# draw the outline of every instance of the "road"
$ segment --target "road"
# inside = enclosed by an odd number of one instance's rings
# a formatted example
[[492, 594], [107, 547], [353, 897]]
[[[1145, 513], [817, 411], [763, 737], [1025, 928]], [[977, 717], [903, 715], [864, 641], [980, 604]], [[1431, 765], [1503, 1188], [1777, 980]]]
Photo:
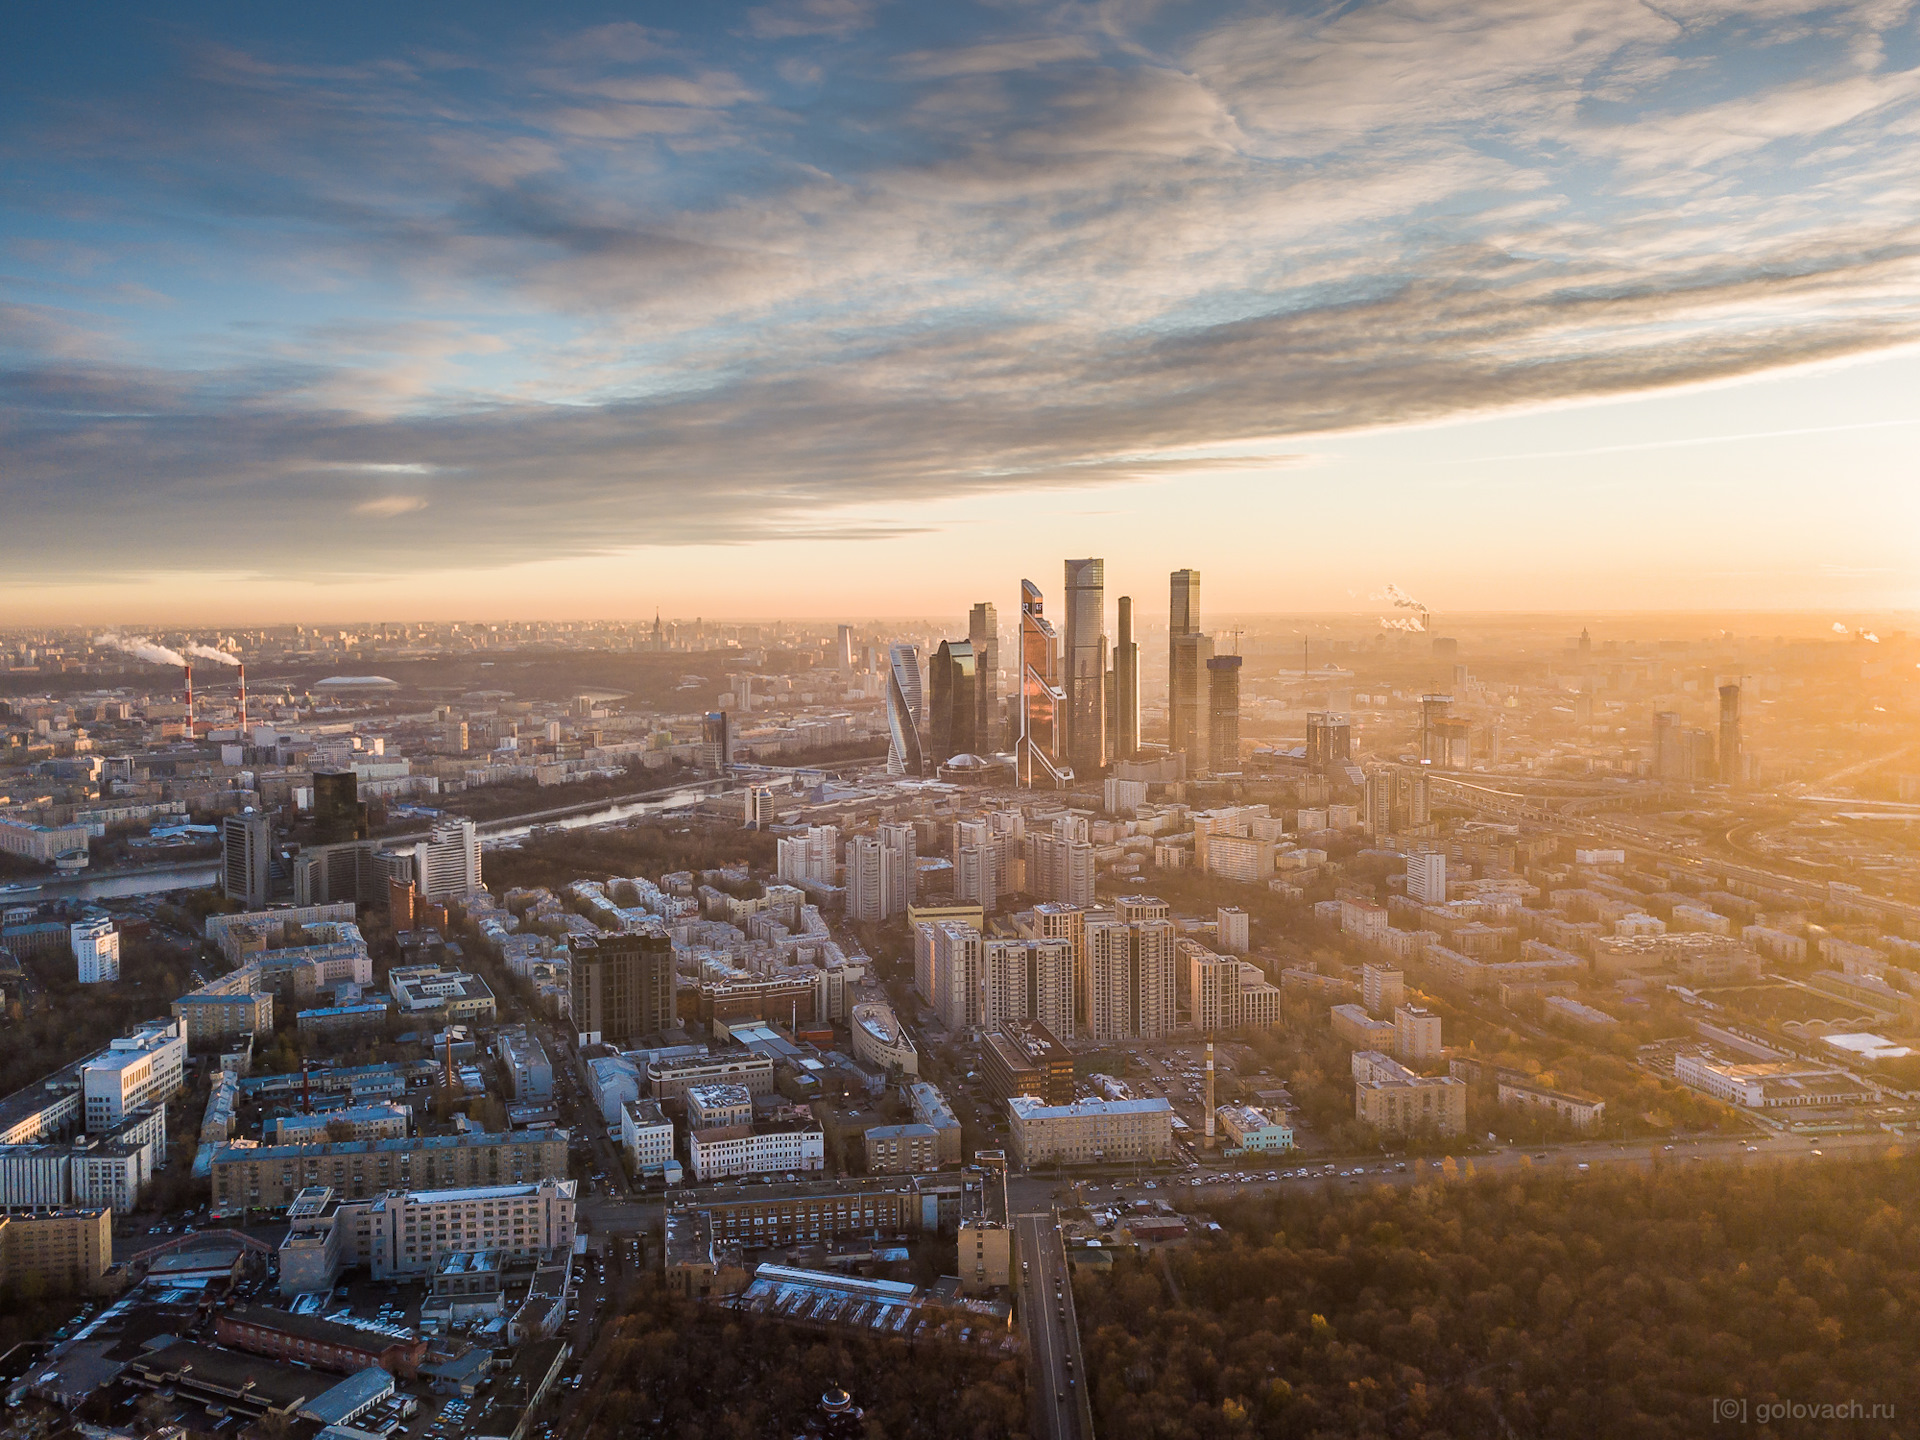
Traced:
[[1019, 1278], [1018, 1305], [1029, 1357], [1034, 1433], [1041, 1440], [1092, 1440], [1090, 1409], [1078, 1377], [1084, 1375], [1072, 1290], [1063, 1241], [1053, 1213], [1015, 1216], [1016, 1251], [1023, 1270]]

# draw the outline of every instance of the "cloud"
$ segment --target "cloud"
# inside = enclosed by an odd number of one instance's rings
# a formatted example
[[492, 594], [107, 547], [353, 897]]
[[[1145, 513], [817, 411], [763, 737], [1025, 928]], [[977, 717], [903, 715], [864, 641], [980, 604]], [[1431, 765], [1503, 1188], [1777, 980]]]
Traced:
[[[18, 189], [72, 212], [90, 254], [88, 295], [52, 289], [54, 259], [16, 251], [39, 290], [0, 301], [0, 557], [25, 572], [195, 563], [227, 546], [278, 572], [365, 571], [587, 554], [632, 545], [891, 533], [835, 511], [1237, 469], [1284, 473], [1311, 436], [1751, 374], [1920, 339], [1920, 95], [1895, 43], [1906, 6], [1715, 1], [1623, 9], [1606, 0], [1408, 0], [1208, 19], [1153, 6], [949, 16], [937, 46], [909, 9], [820, 0], [754, 8], [736, 36], [612, 26], [464, 52], [447, 40], [314, 64], [334, 46], [193, 44], [153, 89], [70, 108], [34, 138], [46, 169]], [[330, 517], [342, 543], [319, 552], [279, 521], [287, 506]], [[118, 284], [185, 298], [162, 321], [102, 298]], [[435, 547], [395, 520], [431, 507]], [[77, 520], [113, 513], [122, 542]]]

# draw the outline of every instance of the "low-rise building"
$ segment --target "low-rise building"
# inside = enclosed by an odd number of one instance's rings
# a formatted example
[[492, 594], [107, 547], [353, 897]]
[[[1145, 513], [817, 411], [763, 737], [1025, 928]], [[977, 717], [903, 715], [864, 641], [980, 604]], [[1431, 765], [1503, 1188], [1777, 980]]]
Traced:
[[112, 1264], [112, 1212], [107, 1206], [86, 1209], [62, 1209], [0, 1214], [0, 1285], [19, 1293], [23, 1288], [36, 1288], [45, 1295], [88, 1290], [100, 1281]]
[[[365, 1220], [363, 1256], [375, 1279], [431, 1275], [448, 1254], [496, 1251], [511, 1261], [535, 1260], [574, 1243], [576, 1182], [568, 1179], [547, 1179], [538, 1183], [387, 1192], [358, 1208]], [[343, 1221], [357, 1221], [361, 1216], [343, 1215]]]
[[479, 1025], [491, 1024], [496, 1014], [495, 997], [486, 982], [479, 976], [432, 966], [395, 967], [389, 972], [388, 983], [396, 1008], [403, 1017]]
[[898, 1124], [871, 1127], [863, 1135], [867, 1172], [873, 1174], [904, 1174], [936, 1169], [941, 1165], [939, 1132], [925, 1124]]
[[701, 1181], [744, 1175], [821, 1172], [825, 1167], [824, 1134], [818, 1123], [808, 1120], [739, 1124], [689, 1132], [689, 1157], [694, 1177]]
[[408, 1107], [394, 1102], [349, 1106], [317, 1113], [274, 1116], [270, 1143], [277, 1146], [324, 1144], [330, 1142], [357, 1141], [407, 1136], [411, 1127], [412, 1113]]
[[675, 1128], [654, 1099], [627, 1101], [621, 1109], [621, 1141], [630, 1168], [636, 1177], [664, 1179], [668, 1183], [677, 1183], [682, 1171], [675, 1154]]
[[511, 1096], [518, 1103], [525, 1104], [549, 1101], [554, 1097], [554, 1077], [552, 1064], [538, 1036], [521, 1027], [503, 1030], [496, 1039], [496, 1053]]
[[353, 1374], [374, 1365], [398, 1377], [414, 1379], [427, 1355], [428, 1341], [256, 1305], [243, 1305], [215, 1312], [214, 1337], [225, 1346], [338, 1373]]
[[689, 1087], [686, 1093], [687, 1121], [689, 1130], [697, 1131], [751, 1124], [754, 1111], [754, 1100], [747, 1087], [738, 1083], [719, 1082]]
[[1050, 1105], [1070, 1104], [1076, 1087], [1074, 1055], [1044, 1026], [1034, 1021], [1007, 1021], [987, 1032], [979, 1060], [989, 1093], [1002, 1100], [1018, 1095], [1034, 1095]]
[[1444, 1134], [1459, 1133], [1465, 1129], [1467, 1084], [1454, 1076], [1430, 1077], [1418, 1075], [1383, 1053], [1361, 1051], [1352, 1057], [1356, 1088], [1356, 1118], [1381, 1130], [1403, 1134], [1425, 1129]]
[[958, 1235], [958, 1272], [962, 1294], [976, 1294], [1011, 1286], [1012, 1238], [1014, 1233], [1006, 1223], [981, 1218], [969, 1218], [961, 1222]]
[[773, 1094], [775, 1089], [775, 1065], [771, 1056], [739, 1051], [693, 1059], [672, 1059], [647, 1064], [644, 1073], [648, 1094], [665, 1107], [683, 1103], [686, 1092], [691, 1086], [716, 1082], [728, 1082], [742, 1084], [756, 1097]]
[[1393, 1050], [1395, 1057], [1403, 1061], [1418, 1062], [1437, 1060], [1443, 1055], [1442, 1020], [1438, 1014], [1421, 1006], [1402, 1005], [1395, 1008]]
[[1230, 1105], [1217, 1108], [1216, 1115], [1223, 1132], [1233, 1148], [1242, 1151], [1273, 1153], [1291, 1151], [1294, 1147], [1294, 1132], [1291, 1126], [1260, 1109], [1248, 1106]]
[[552, 1129], [532, 1129], [508, 1134], [476, 1131], [448, 1136], [408, 1137], [307, 1146], [221, 1147], [214, 1151], [211, 1164], [213, 1202], [221, 1210], [255, 1207], [277, 1208], [290, 1205], [302, 1189], [321, 1184], [348, 1198], [368, 1198], [388, 1190], [430, 1186], [530, 1184], [567, 1175], [568, 1131]]
[[1164, 1098], [1083, 1101], [1063, 1106], [1050, 1106], [1034, 1097], [1020, 1096], [1007, 1102], [1011, 1125], [1011, 1150], [1015, 1163], [1026, 1170], [1049, 1164], [1069, 1165], [1139, 1161], [1151, 1164], [1173, 1158], [1172, 1107]]
[[1347, 1003], [1332, 1007], [1329, 1013], [1329, 1024], [1334, 1034], [1344, 1042], [1362, 1050], [1383, 1050], [1392, 1048], [1396, 1032], [1393, 1022], [1373, 1018], [1362, 1005]]
[[1676, 1080], [1733, 1104], [1752, 1109], [1821, 1108], [1870, 1103], [1879, 1094], [1836, 1068], [1802, 1062], [1786, 1061], [1735, 1063], [1696, 1053], [1679, 1055], [1675, 1058], [1674, 1072]]
[[962, 1158], [962, 1129], [957, 1117], [939, 1089], [928, 1082], [920, 1081], [908, 1086], [908, 1095], [916, 1123], [934, 1128], [938, 1135], [939, 1163], [943, 1166], [959, 1164]]
[[904, 1075], [918, 1075], [917, 1050], [890, 1006], [881, 1001], [857, 1003], [852, 1010], [850, 1029], [852, 1051], [855, 1058], [883, 1070], [895, 1070]]
[[1498, 1082], [1497, 1093], [1498, 1103], [1504, 1107], [1549, 1111], [1580, 1129], [1592, 1129], [1604, 1118], [1605, 1101], [1530, 1084], [1520, 1080], [1503, 1076]]

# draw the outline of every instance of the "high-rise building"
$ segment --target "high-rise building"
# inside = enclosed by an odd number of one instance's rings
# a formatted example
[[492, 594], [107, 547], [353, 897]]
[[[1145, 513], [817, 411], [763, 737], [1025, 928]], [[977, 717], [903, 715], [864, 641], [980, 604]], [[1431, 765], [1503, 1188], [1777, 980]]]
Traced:
[[920, 777], [927, 773], [920, 722], [924, 707], [917, 647], [910, 644], [895, 644], [889, 647], [886, 689], [886, 709], [890, 740], [888, 768], [890, 774]]
[[1169, 636], [1198, 633], [1200, 628], [1199, 610], [1200, 572], [1192, 569], [1182, 569], [1170, 573], [1170, 589]]
[[1020, 625], [1020, 731], [1016, 753], [1017, 775], [1023, 787], [1064, 788], [1075, 778], [1062, 746], [1066, 697], [1059, 685], [1057, 634], [1045, 616], [1042, 592], [1031, 581], [1023, 580]]
[[673, 1029], [677, 1024], [674, 953], [671, 940], [664, 930], [646, 930], [573, 937], [571, 971], [573, 1024], [579, 1034], [629, 1049], [643, 1037]]
[[1719, 686], [1720, 713], [1719, 728], [1719, 768], [1721, 782], [1733, 787], [1741, 786], [1745, 780], [1740, 728], [1740, 710], [1741, 688], [1736, 682]]
[[916, 835], [911, 825], [882, 825], [877, 834], [856, 836], [847, 843], [845, 853], [846, 914], [850, 920], [877, 924], [897, 914], [904, 914], [913, 902], [917, 865]]
[[1027, 892], [1038, 899], [1085, 907], [1093, 905], [1096, 871], [1093, 846], [1087, 840], [1066, 838], [1060, 835], [1030, 834], [1027, 839]]
[[1218, 907], [1217, 912], [1216, 931], [1218, 948], [1223, 952], [1231, 954], [1246, 954], [1250, 948], [1250, 917], [1246, 911], [1238, 907]]
[[1177, 1003], [1176, 932], [1171, 920], [1150, 920], [1128, 923], [1117, 919], [1090, 919], [1086, 926], [1088, 963], [1087, 1036], [1095, 1040], [1151, 1039], [1171, 1034], [1175, 1028]]
[[1087, 1012], [1088, 969], [1086, 947], [1086, 925], [1089, 912], [1084, 908], [1057, 902], [1044, 902], [1033, 907], [1034, 935], [1041, 940], [1062, 940], [1069, 944], [1074, 976], [1075, 1008], [1076, 1021], [1084, 1022]]
[[1113, 759], [1118, 760], [1130, 759], [1138, 753], [1140, 746], [1140, 681], [1139, 648], [1134, 636], [1132, 597], [1122, 595], [1118, 602], [1118, 634], [1113, 653], [1111, 709], [1112, 721]]
[[840, 833], [836, 826], [811, 826], [802, 834], [780, 838], [776, 843], [776, 873], [779, 880], [790, 883], [813, 882], [832, 885], [840, 862]]
[[1093, 781], [1107, 766], [1106, 694], [1107, 640], [1104, 630], [1104, 562], [1096, 558], [1064, 561], [1064, 601], [1066, 609], [1062, 686], [1067, 696], [1064, 752], [1078, 779]]
[[772, 786], [754, 785], [748, 787], [743, 798], [743, 828], [766, 830], [775, 823], [774, 792]]
[[313, 811], [316, 845], [344, 844], [367, 839], [370, 832], [366, 808], [357, 798], [358, 775], [352, 770], [340, 771], [314, 771], [313, 776]]
[[950, 921], [930, 926], [930, 1004], [949, 1031], [958, 1034], [983, 1026], [986, 989], [984, 978], [984, 941], [979, 931], [968, 925]]
[[264, 909], [270, 899], [272, 830], [270, 816], [250, 807], [241, 813], [224, 817], [222, 824], [222, 889], [227, 898], [241, 901], [247, 909]]
[[853, 628], [843, 624], [838, 626], [836, 639], [835, 658], [836, 667], [842, 674], [850, 674], [854, 668]]
[[1309, 772], [1316, 775], [1328, 775], [1335, 766], [1347, 763], [1351, 758], [1351, 726], [1349, 717], [1342, 712], [1310, 712], [1307, 717], [1306, 758]]
[[996, 607], [991, 602], [979, 602], [972, 607], [969, 618], [969, 639], [975, 662], [977, 711], [976, 742], [981, 754], [997, 753], [1005, 747], [1003, 713], [999, 676], [999, 642]]
[[1406, 892], [1409, 898], [1425, 904], [1442, 905], [1447, 903], [1446, 854], [1438, 851], [1412, 853], [1407, 857]]
[[109, 917], [95, 914], [69, 926], [70, 941], [76, 962], [78, 983], [83, 985], [117, 981], [120, 977], [120, 936]]
[[913, 824], [882, 824], [878, 830], [878, 841], [894, 856], [889, 897], [888, 915], [903, 914], [915, 903], [917, 896], [917, 834]]
[[1209, 767], [1215, 774], [1231, 774], [1240, 772], [1240, 675], [1243, 659], [1240, 655], [1214, 656], [1207, 661], [1208, 689], [1208, 743]]
[[1397, 774], [1392, 768], [1382, 767], [1367, 774], [1363, 822], [1367, 834], [1374, 838], [1384, 838], [1393, 832], [1393, 809], [1396, 797]]
[[984, 941], [982, 974], [986, 992], [983, 1008], [983, 1025], [995, 1026], [1011, 1022], [1037, 1021], [1059, 1038], [1072, 1039], [1075, 1033], [1074, 963], [1072, 942], [1064, 939], [1011, 939]]
[[992, 914], [998, 907], [997, 859], [996, 847], [990, 837], [966, 843], [956, 843], [953, 857], [954, 875], [954, 898], [957, 904], [978, 904], [986, 914]]
[[1362, 969], [1363, 1000], [1368, 1013], [1374, 1016], [1384, 1016], [1404, 1004], [1406, 994], [1403, 970], [1383, 964], [1365, 964]]
[[979, 681], [976, 654], [969, 640], [947, 640], [938, 645], [929, 670], [931, 762], [935, 767], [945, 764], [956, 755], [976, 753], [988, 748], [978, 739], [980, 719], [977, 688]]
[[1441, 1016], [1423, 1007], [1401, 1004], [1394, 1009], [1394, 1057], [1401, 1061], [1428, 1061], [1440, 1058], [1443, 1052]]
[[1200, 572], [1184, 568], [1171, 573], [1169, 620], [1169, 690], [1168, 709], [1170, 750], [1187, 754], [1190, 772], [1204, 768], [1207, 759], [1204, 666], [1212, 652], [1211, 641], [1200, 633]]
[[1441, 724], [1449, 718], [1453, 697], [1445, 694], [1432, 693], [1423, 695], [1420, 700], [1421, 716], [1421, 738], [1420, 753], [1422, 761], [1427, 765], [1444, 768], [1446, 761], [1446, 736]]
[[481, 847], [476, 825], [470, 818], [441, 821], [433, 827], [428, 840], [415, 843], [415, 864], [417, 889], [420, 899], [431, 901], [466, 895], [483, 888]]
[[725, 710], [705, 713], [702, 727], [702, 767], [723, 774], [731, 768], [732, 759], [730, 718]]

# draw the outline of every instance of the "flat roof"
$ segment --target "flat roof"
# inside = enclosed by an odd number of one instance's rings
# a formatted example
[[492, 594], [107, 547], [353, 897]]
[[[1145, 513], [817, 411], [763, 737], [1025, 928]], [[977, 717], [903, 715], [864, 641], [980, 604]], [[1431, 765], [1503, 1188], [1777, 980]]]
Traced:
[[1086, 1100], [1063, 1106], [1048, 1106], [1036, 1097], [1018, 1096], [1007, 1101], [1010, 1110], [1021, 1119], [1041, 1119], [1087, 1117], [1111, 1114], [1172, 1113], [1171, 1103], [1164, 1098], [1156, 1097], [1119, 1100]]

